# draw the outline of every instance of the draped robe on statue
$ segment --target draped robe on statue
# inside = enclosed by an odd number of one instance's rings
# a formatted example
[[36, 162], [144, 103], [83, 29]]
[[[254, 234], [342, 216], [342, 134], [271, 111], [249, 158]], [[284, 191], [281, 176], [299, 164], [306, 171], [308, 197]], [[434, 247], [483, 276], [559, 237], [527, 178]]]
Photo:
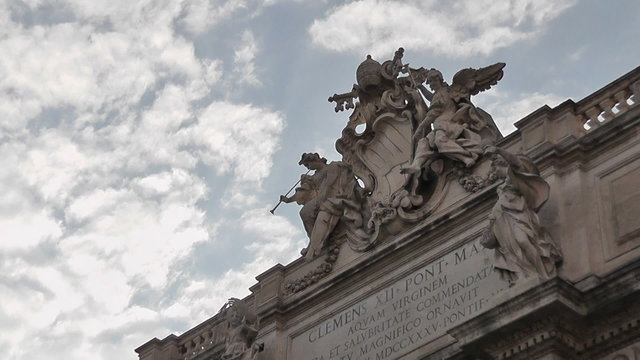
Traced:
[[536, 212], [548, 200], [550, 187], [539, 174], [532, 162], [524, 156], [519, 156], [521, 168], [509, 166], [506, 181], [497, 188], [498, 199], [491, 212], [490, 218], [491, 224], [490, 228], [493, 238], [485, 240], [487, 247], [495, 248], [495, 267], [505, 280], [514, 281], [518, 278], [519, 273], [526, 277], [536, 273], [543, 280], [556, 275], [556, 264], [561, 258], [560, 252], [553, 240], [541, 226]]

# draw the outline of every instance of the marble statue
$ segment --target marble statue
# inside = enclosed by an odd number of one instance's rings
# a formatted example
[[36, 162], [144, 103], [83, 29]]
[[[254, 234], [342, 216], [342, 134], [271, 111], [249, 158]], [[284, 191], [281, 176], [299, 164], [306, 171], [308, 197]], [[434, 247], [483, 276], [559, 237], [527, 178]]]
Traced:
[[502, 149], [489, 145], [485, 150], [485, 154], [493, 156], [492, 167], [498, 177], [505, 180], [497, 187], [498, 199], [489, 216], [490, 223], [483, 235], [482, 245], [487, 248], [495, 250], [495, 260], [494, 267], [500, 274], [502, 278], [512, 283], [521, 277], [537, 276], [544, 280], [556, 276], [556, 267], [562, 258], [560, 250], [547, 232], [540, 224], [537, 212], [548, 199], [550, 189], [548, 184], [540, 175], [538, 170], [531, 160], [524, 156], [512, 154]]
[[257, 316], [250, 311], [242, 300], [235, 298], [231, 298], [223, 307], [220, 311], [226, 318], [229, 324], [225, 338], [225, 350], [220, 359], [227, 360], [256, 360], [258, 352], [262, 351], [262, 345], [254, 343], [257, 333], [256, 321], [257, 323]]
[[328, 163], [325, 158], [316, 153], [304, 153], [299, 163], [311, 170], [316, 172], [311, 175], [303, 174], [300, 180], [300, 185], [291, 197], [281, 195], [280, 200], [285, 203], [295, 202], [302, 206], [300, 214], [304, 227], [310, 239], [309, 246], [301, 252], [308, 261], [318, 256], [326, 244], [327, 240], [341, 218], [345, 217], [362, 225], [359, 213], [359, 206], [355, 199], [358, 193], [356, 177], [348, 164], [338, 161]]
[[470, 100], [470, 96], [488, 89], [502, 78], [504, 63], [498, 63], [493, 65], [479, 69], [464, 69], [455, 74], [451, 87], [445, 82], [441, 72], [435, 69], [430, 69], [426, 74], [426, 81], [433, 92], [430, 105], [425, 117], [421, 120], [413, 135], [415, 147], [414, 157], [410, 164], [402, 168], [401, 172], [407, 174], [419, 174], [423, 168], [428, 168], [432, 162], [440, 156], [445, 157], [463, 164], [467, 168], [472, 167], [483, 153], [481, 144], [482, 138], [478, 132], [484, 125], [483, 120], [475, 107]]

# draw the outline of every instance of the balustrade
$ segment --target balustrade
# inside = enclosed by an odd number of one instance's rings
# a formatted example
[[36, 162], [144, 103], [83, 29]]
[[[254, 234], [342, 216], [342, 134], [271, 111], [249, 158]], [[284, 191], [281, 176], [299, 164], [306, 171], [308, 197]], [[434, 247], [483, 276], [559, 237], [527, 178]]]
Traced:
[[191, 360], [196, 358], [201, 354], [220, 344], [224, 344], [224, 337], [220, 327], [224, 324], [218, 323], [216, 324], [202, 324], [205, 325], [202, 329], [191, 334], [185, 334], [181, 340], [181, 347], [180, 347], [183, 360]]
[[590, 96], [581, 101], [577, 104], [576, 115], [582, 122], [584, 129], [588, 132], [597, 128], [617, 117], [623, 114], [640, 103], [640, 68], [638, 68]]

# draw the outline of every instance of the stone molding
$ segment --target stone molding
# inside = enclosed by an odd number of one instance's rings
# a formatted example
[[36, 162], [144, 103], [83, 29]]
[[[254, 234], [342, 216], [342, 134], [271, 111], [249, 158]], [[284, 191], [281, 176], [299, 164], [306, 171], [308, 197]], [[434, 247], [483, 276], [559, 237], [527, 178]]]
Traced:
[[[581, 291], [571, 284], [559, 278], [552, 279], [520, 295], [508, 300], [483, 314], [448, 332], [457, 340], [457, 347], [461, 353], [467, 356], [500, 360], [513, 359], [536, 359], [548, 354], [555, 354], [565, 359], [599, 359], [620, 349], [636, 341], [640, 336], [640, 261], [636, 261], [608, 276], [593, 288]], [[428, 358], [437, 359], [437, 354]]]

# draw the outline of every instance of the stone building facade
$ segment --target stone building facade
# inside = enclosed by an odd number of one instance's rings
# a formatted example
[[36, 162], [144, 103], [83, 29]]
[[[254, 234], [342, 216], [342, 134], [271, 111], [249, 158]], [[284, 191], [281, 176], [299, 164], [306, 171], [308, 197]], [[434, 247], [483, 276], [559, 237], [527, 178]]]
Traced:
[[[504, 65], [477, 69], [477, 73], [456, 75], [450, 87], [434, 69], [412, 69], [401, 64], [402, 52], [383, 64], [364, 61], [358, 71], [358, 81], [353, 92], [334, 96], [336, 111], [355, 107], [349, 124], [365, 123], [373, 132], [359, 139], [362, 148], [353, 152], [348, 125], [337, 145], [345, 164], [314, 164], [321, 157], [302, 159], [300, 163], [326, 175], [321, 181], [354, 176], [366, 184], [353, 195], [337, 191], [335, 183], [306, 200], [305, 177], [295, 196], [282, 198], [287, 202], [295, 201], [308, 208], [327, 191], [313, 218], [305, 219], [312, 242], [303, 257], [285, 266], [278, 264], [258, 276], [249, 296], [242, 300], [243, 308], [238, 321], [223, 311], [179, 336], [170, 335], [162, 340], [155, 338], [135, 350], [141, 360], [202, 360], [225, 359], [293, 360], [364, 359], [640, 359], [640, 105], [640, 66], [576, 103], [570, 99], [553, 108], [545, 105], [516, 123], [517, 130], [504, 138], [477, 128], [469, 136], [462, 134], [473, 127], [465, 126], [453, 138], [437, 140], [439, 122], [450, 121], [445, 117], [449, 91], [453, 94], [464, 75], [487, 88], [498, 83]], [[373, 140], [384, 134], [380, 143], [398, 145], [398, 152], [411, 149], [404, 159], [375, 150], [391, 168], [383, 171], [367, 162], [366, 149], [376, 149]], [[492, 130], [491, 121], [470, 103], [476, 85], [452, 103], [453, 113], [487, 120], [485, 129]], [[401, 92], [410, 100], [400, 100], [401, 106], [413, 105], [408, 116], [405, 108], [372, 114], [384, 105], [385, 95]], [[538, 180], [527, 184], [547, 192], [545, 198], [533, 204], [528, 190], [518, 186], [517, 172]], [[418, 177], [406, 166], [420, 154], [420, 139], [434, 160], [418, 163]], [[445, 144], [452, 140], [466, 151], [466, 158], [446, 155]], [[431, 117], [432, 135], [415, 136], [421, 119]], [[531, 171], [513, 164], [518, 160], [507, 154], [520, 154], [538, 169]], [[413, 141], [396, 133], [403, 133], [399, 116], [415, 120], [407, 125]], [[496, 179], [493, 171], [502, 164], [509, 180]], [[411, 104], [411, 96], [419, 96], [430, 104]], [[483, 153], [471, 149], [476, 134]], [[369, 168], [373, 186], [368, 186], [363, 169]], [[323, 228], [313, 222], [325, 215]], [[433, 92], [420, 86], [426, 80]], [[494, 159], [503, 152], [503, 162]], [[360, 164], [352, 158], [358, 152]], [[382, 70], [382, 80], [374, 77]]]

